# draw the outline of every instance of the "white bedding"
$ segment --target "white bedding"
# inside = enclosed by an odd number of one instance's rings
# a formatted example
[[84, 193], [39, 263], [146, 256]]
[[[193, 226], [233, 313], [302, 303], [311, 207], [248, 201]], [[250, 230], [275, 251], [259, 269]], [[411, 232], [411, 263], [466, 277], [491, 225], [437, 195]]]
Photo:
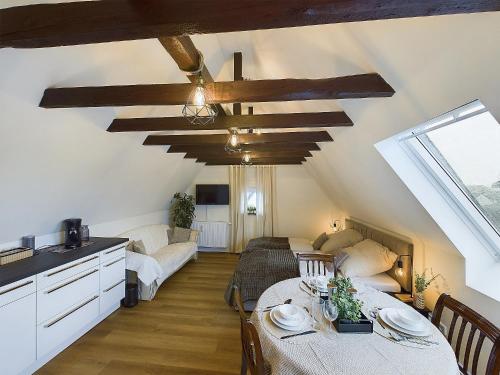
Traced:
[[368, 277], [353, 277], [352, 280], [354, 285], [361, 283], [367, 286], [383, 292], [392, 292], [397, 293], [401, 292], [401, 287], [399, 283], [386, 273], [382, 273]]
[[314, 252], [311, 241], [309, 239], [288, 237], [290, 238], [289, 239], [290, 248], [293, 252], [298, 253], [310, 252]]

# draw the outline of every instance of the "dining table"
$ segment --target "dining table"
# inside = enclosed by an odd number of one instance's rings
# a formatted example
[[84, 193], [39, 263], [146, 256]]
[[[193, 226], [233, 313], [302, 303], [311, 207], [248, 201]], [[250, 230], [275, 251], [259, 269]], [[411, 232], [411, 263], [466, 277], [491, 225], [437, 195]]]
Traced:
[[[458, 375], [459, 371], [454, 352], [444, 336], [430, 321], [424, 319], [430, 334], [421, 341], [395, 340], [389, 333], [389, 329], [375, 317], [373, 321], [373, 333], [339, 333], [334, 329], [328, 330], [330, 322], [323, 320], [313, 333], [286, 338], [285, 336], [296, 333], [279, 328], [271, 321], [268, 307], [280, 304], [287, 300], [305, 310], [312, 324], [304, 327], [303, 331], [312, 330], [313, 319], [310, 315], [310, 304], [313, 297], [301, 278], [295, 278], [282, 281], [273, 285], [262, 294], [251, 317], [259, 335], [264, 357], [272, 367], [272, 374], [289, 375], [345, 375], [388, 375], [392, 374], [411, 375], [439, 374], [444, 375]], [[371, 312], [384, 308], [413, 309], [388, 294], [362, 284], [355, 284], [356, 292], [355, 297], [363, 302], [362, 313], [369, 318]]]

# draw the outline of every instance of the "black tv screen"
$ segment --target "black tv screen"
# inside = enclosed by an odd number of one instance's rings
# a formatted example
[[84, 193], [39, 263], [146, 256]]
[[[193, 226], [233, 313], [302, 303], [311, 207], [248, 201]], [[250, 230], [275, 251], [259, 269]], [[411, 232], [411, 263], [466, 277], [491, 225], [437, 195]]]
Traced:
[[196, 185], [196, 205], [229, 205], [229, 185], [215, 185], [211, 184], [209, 185]]

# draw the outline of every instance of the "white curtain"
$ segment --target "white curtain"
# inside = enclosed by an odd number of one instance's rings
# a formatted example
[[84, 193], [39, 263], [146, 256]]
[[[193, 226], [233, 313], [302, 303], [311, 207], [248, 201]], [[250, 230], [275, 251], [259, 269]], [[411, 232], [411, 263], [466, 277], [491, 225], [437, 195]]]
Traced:
[[246, 173], [246, 167], [231, 165], [229, 168], [230, 202], [231, 232], [231, 237], [230, 252], [238, 253], [244, 250], [246, 243], [245, 229], [246, 211], [247, 206], [246, 202], [247, 198], [246, 193], [247, 188]]
[[277, 221], [276, 176], [276, 166], [256, 166], [256, 181], [257, 203], [257, 215], [256, 228], [257, 236], [275, 236], [277, 233]]

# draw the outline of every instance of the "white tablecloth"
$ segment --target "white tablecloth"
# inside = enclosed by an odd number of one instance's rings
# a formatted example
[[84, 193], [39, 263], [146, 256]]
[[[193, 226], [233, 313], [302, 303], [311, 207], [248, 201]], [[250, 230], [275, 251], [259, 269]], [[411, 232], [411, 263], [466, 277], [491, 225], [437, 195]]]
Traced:
[[[272, 374], [289, 375], [323, 375], [327, 374], [338, 375], [374, 374], [387, 375], [393, 374], [412, 375], [438, 374], [443, 375], [457, 375], [459, 372], [454, 353], [444, 336], [428, 321], [433, 333], [429, 339], [439, 342], [439, 345], [411, 347], [397, 343], [378, 334], [340, 334], [336, 332], [331, 336], [326, 330], [326, 324], [319, 333], [282, 340], [278, 338], [287, 333], [273, 326], [269, 319], [268, 314], [260, 311], [267, 306], [278, 304], [291, 297], [293, 304], [306, 306], [310, 300], [309, 296], [298, 287], [302, 279], [298, 278], [283, 281], [274, 285], [263, 293], [252, 316], [252, 320], [257, 328], [266, 360], [272, 365]], [[373, 307], [386, 307], [411, 308], [391, 296], [362, 285], [355, 285], [359, 291], [358, 298], [364, 302], [363, 310], [365, 314]]]

